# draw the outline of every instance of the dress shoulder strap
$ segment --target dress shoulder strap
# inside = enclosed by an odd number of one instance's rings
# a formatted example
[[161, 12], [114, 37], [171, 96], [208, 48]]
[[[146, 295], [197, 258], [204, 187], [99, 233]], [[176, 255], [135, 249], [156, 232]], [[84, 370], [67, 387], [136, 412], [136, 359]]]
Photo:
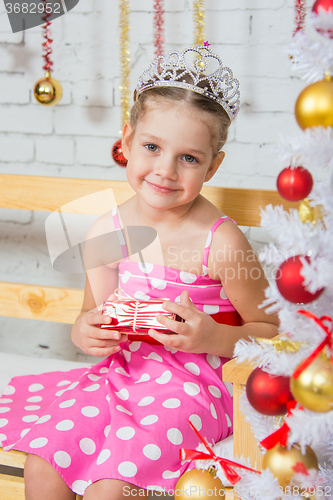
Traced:
[[208, 275], [208, 261], [211, 244], [213, 236], [214, 233], [219, 226], [224, 222], [228, 220], [230, 220], [237, 224], [236, 221], [227, 216], [223, 216], [214, 223], [209, 232], [205, 246], [202, 265], [204, 275]]
[[118, 213], [117, 208], [118, 210], [118, 206], [115, 206], [112, 210], [112, 215], [117, 234], [119, 242], [121, 247], [124, 260], [129, 260], [128, 255], [128, 253], [126, 243], [121, 225], [119, 220]]

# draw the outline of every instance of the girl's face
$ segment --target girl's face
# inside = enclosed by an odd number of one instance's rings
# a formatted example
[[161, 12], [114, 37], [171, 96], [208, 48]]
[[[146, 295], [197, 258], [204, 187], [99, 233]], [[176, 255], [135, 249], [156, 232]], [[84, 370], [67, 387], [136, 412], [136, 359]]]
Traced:
[[129, 123], [125, 125], [123, 133], [123, 153], [128, 160], [127, 169], [127, 175], [129, 183], [136, 192], [149, 206], [163, 210], [191, 203], [199, 194], [203, 184], [213, 176], [224, 157], [223, 151], [213, 159], [212, 137], [209, 128], [205, 122], [203, 116], [186, 103], [173, 103], [153, 100], [149, 102], [146, 112], [134, 130]]

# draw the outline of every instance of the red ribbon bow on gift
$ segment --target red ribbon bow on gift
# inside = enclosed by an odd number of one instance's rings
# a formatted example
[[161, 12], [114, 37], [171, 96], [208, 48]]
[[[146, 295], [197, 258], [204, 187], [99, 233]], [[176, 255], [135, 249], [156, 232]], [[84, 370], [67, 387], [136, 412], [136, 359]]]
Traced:
[[[322, 343], [306, 358], [303, 361], [294, 372], [292, 376], [296, 380], [300, 375], [313, 361], [320, 353], [324, 349], [325, 345], [329, 347], [331, 354], [330, 359], [333, 364], [333, 353], [332, 355], [333, 347], [333, 342], [332, 327], [333, 325], [332, 318], [328, 316], [323, 316], [319, 318], [312, 313], [308, 311], [304, 310], [298, 310], [297, 312], [309, 318], [314, 320], [326, 333], [326, 337]], [[324, 323], [324, 321], [330, 321], [330, 327], [327, 327]]]
[[[272, 448], [278, 444], [285, 447], [287, 444], [290, 428], [285, 421], [282, 426], [276, 431], [271, 434], [261, 441], [260, 443], [264, 448], [268, 450]], [[288, 411], [286, 419], [287, 418], [292, 415], [292, 410], [297, 406], [297, 401], [294, 400], [287, 402], [287, 409]], [[303, 407], [299, 406], [298, 409], [303, 409]]]
[[238, 463], [217, 456], [214, 452], [210, 447], [205, 439], [201, 435], [191, 422], [188, 420], [189, 424], [202, 442], [209, 453], [209, 454], [195, 450], [185, 449], [183, 448], [179, 450], [179, 458], [182, 460], [210, 460], [212, 459], [218, 463], [221, 467], [226, 477], [230, 482], [230, 483], [234, 485], [242, 478], [232, 469], [231, 465], [232, 466], [248, 470], [256, 473], [261, 474], [261, 472], [247, 467]]

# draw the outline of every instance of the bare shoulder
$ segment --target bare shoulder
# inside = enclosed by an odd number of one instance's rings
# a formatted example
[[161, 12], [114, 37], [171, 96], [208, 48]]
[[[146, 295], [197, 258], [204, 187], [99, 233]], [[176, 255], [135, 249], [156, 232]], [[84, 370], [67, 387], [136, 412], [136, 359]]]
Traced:
[[114, 231], [116, 229], [115, 226], [112, 214], [112, 210], [111, 210], [99, 216], [96, 220], [92, 225], [89, 230], [87, 234], [87, 239]]

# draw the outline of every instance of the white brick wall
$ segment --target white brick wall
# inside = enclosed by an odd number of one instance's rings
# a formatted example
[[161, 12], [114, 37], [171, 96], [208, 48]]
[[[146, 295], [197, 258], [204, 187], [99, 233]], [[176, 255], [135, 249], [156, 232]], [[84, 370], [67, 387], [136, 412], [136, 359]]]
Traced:
[[[53, 22], [52, 28], [54, 69], [53, 76], [61, 82], [63, 89], [63, 98], [57, 106], [50, 108], [40, 106], [33, 97], [33, 84], [44, 75], [42, 68], [42, 30], [39, 26], [22, 33], [12, 34], [3, 2], [0, 2], [0, 172], [4, 173], [114, 179], [126, 179], [126, 170], [114, 165], [111, 156], [111, 146], [119, 138], [120, 122], [120, 91], [118, 2], [107, 0], [80, 0], [79, 4], [69, 13]], [[206, 31], [208, 40], [240, 80], [242, 104], [238, 119], [231, 129], [224, 164], [209, 184], [231, 186], [273, 188], [280, 168], [275, 162], [271, 147], [281, 132], [295, 134], [298, 130], [293, 112], [296, 97], [304, 86], [304, 82], [290, 76], [288, 55], [283, 52], [293, 30], [293, 0], [206, 0]], [[50, 266], [45, 244], [44, 225], [46, 214], [40, 216], [0, 211], [0, 238], [6, 254], [0, 265], [0, 280], [30, 281], [78, 286], [82, 286], [82, 278], [55, 273]], [[75, 348], [70, 348], [69, 328], [58, 325], [36, 327], [35, 322], [3, 320], [0, 330], [0, 349], [43, 356], [82, 358]], [[153, 0], [131, 0], [131, 85], [134, 90], [137, 78], [153, 57]], [[165, 0], [165, 30], [166, 50], [183, 48], [193, 43], [192, 0]], [[50, 349], [38, 348], [38, 344], [49, 345]], [[59, 342], [55, 341], [55, 331], [59, 331]], [[35, 334], [29, 338], [29, 330]], [[256, 232], [255, 239], [260, 240]]]

